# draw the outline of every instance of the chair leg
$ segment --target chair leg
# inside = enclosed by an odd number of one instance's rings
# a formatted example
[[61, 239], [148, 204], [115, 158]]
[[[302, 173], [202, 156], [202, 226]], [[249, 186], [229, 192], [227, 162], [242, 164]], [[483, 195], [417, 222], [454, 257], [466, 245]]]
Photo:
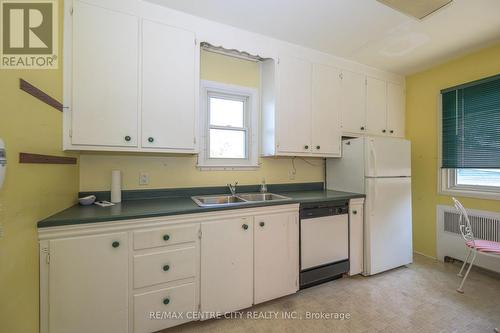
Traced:
[[468, 249], [468, 252], [465, 260], [464, 261], [460, 271], [457, 275], [458, 276], [463, 278], [462, 273], [466, 265], [472, 251], [472, 249]]
[[476, 250], [474, 250], [474, 253], [468, 268], [464, 277], [463, 278], [461, 283], [457, 290], [457, 292], [462, 293], [464, 293], [463, 288], [463, 286], [468, 276], [473, 265], [473, 263], [475, 259], [477, 254]]

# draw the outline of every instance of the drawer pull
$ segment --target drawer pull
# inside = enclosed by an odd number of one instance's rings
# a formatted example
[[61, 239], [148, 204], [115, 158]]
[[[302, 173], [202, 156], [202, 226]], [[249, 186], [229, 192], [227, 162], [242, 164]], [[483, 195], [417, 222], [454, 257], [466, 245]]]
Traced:
[[170, 238], [171, 237], [167, 234], [166, 233], [163, 237], [164, 242], [165, 241], [168, 241]]
[[112, 247], [114, 248], [118, 248], [120, 245], [121, 244], [117, 241], [113, 241], [115, 242], [112, 242]]
[[262, 221], [258, 224], [262, 227], [266, 226], [265, 225], [265, 222]]
[[352, 212], [355, 216], [357, 214], [357, 210], [353, 210]]
[[246, 230], [248, 229], [248, 225], [247, 224], [243, 224], [242, 227], [245, 231]]
[[131, 141], [131, 137], [127, 135], [127, 136], [124, 137], [125, 141], [130, 142]]
[[169, 271], [170, 267], [169, 265], [164, 265], [163, 267], [163, 271], [166, 271], [164, 272]]
[[168, 297], [163, 299], [163, 303], [164, 305], [168, 305], [170, 303], [170, 299]]

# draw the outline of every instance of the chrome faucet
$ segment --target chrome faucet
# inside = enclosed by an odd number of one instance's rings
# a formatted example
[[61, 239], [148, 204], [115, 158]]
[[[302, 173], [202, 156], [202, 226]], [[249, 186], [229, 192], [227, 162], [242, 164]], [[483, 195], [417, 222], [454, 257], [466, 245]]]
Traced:
[[265, 180], [266, 179], [263, 179], [260, 187], [260, 193], [266, 193], [267, 191], [267, 186]]
[[236, 195], [236, 191], [238, 183], [237, 181], [233, 184], [235, 185], [231, 184], [227, 184], [228, 187], [230, 191], [232, 196], [235, 196]]

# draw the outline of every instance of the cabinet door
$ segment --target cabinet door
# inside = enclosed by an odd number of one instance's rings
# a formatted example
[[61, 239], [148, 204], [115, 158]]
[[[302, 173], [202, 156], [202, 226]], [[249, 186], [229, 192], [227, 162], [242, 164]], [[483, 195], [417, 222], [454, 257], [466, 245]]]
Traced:
[[341, 90], [341, 106], [342, 128], [342, 132], [363, 133], [366, 126], [365, 119], [366, 86], [365, 75], [347, 71], [342, 71]]
[[403, 86], [392, 83], [389, 82], [387, 88], [388, 88], [387, 93], [388, 98], [387, 111], [387, 127], [390, 135], [397, 137], [405, 137], [405, 105], [404, 90]]
[[73, 30], [72, 127], [72, 143], [79, 145], [124, 146], [137, 146], [138, 137], [138, 17], [86, 4], [75, 0], [73, 18]]
[[366, 104], [367, 132], [374, 135], [385, 135], [387, 132], [387, 85], [385, 81], [367, 77], [367, 81]]
[[312, 89], [312, 150], [314, 154], [326, 156], [340, 156], [341, 150], [340, 107], [340, 79], [338, 70], [329, 66], [318, 64], [313, 64]]
[[363, 253], [364, 249], [363, 244], [363, 225], [364, 221], [363, 216], [363, 203], [364, 199], [354, 199], [350, 200], [349, 207], [349, 230], [350, 238], [349, 247], [350, 249], [349, 254], [350, 266], [349, 275], [354, 275], [359, 274], [363, 272]]
[[254, 249], [255, 261], [254, 282], [254, 300], [255, 304], [259, 303], [290, 294], [295, 293], [298, 289], [299, 265], [299, 234], [298, 215], [294, 213], [286, 213], [284, 214], [263, 215], [255, 217], [255, 236]]
[[128, 245], [126, 232], [111, 234], [70, 238], [54, 240], [49, 242], [50, 256], [49, 281], [49, 325], [51, 333], [83, 333], [128, 332]]
[[201, 312], [229, 312], [251, 307], [253, 299], [253, 218], [238, 218], [202, 223], [201, 228], [202, 232], [201, 247]]
[[142, 33], [142, 146], [150, 148], [165, 148], [169, 149], [193, 151], [195, 143], [195, 90], [196, 83], [195, 73], [196, 49], [194, 33], [143, 19]]
[[277, 120], [278, 135], [277, 150], [282, 153], [309, 153], [311, 150], [311, 71], [312, 73], [311, 63], [300, 59], [288, 57], [286, 58], [280, 58], [279, 67], [279, 96]]

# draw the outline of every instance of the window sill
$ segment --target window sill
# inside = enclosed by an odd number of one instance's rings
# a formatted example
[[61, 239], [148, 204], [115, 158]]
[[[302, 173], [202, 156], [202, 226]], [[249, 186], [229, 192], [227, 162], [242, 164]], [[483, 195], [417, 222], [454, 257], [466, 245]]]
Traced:
[[438, 192], [439, 195], [454, 196], [458, 196], [472, 198], [481, 199], [496, 200], [500, 200], [500, 193], [498, 192], [475, 191], [456, 188], [451, 188], [444, 190], [444, 189]]
[[254, 171], [259, 169], [260, 167], [259, 165], [237, 166], [222, 166], [202, 165], [197, 165], [197, 168], [201, 171]]

